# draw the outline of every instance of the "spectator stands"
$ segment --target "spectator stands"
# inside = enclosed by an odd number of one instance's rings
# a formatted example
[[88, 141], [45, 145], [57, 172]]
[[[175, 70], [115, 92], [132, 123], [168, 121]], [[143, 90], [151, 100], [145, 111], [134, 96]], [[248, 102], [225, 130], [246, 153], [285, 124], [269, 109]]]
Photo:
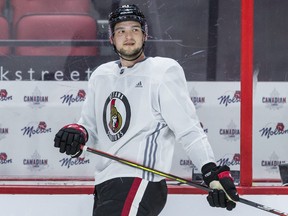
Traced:
[[[5, 0], [0, 0], [0, 40], [4, 40], [9, 38], [10, 33], [9, 32], [9, 27], [8, 20], [3, 16], [3, 12], [5, 5]], [[0, 46], [0, 56], [4, 56], [9, 54], [10, 52], [10, 48], [7, 46]]]
[[[8, 0], [10, 1], [0, 0], [0, 40], [7, 39], [29, 41], [29, 44], [14, 45], [10, 52], [10, 47], [5, 45], [0, 45], [0, 55], [6, 55], [10, 53], [17, 55], [38, 56], [93, 56], [97, 55], [97, 48], [94, 46], [82, 46], [78, 44], [76, 45], [68, 42], [75, 40], [79, 41], [84, 40], [95, 40], [97, 36], [97, 22], [90, 14], [90, 0]], [[47, 43], [39, 45], [38, 40], [47, 41]], [[48, 43], [52, 40], [58, 40], [58, 43]], [[4, 15], [3, 12], [6, 8], [9, 13]], [[65, 40], [66, 44], [61, 44], [61, 40]]]
[[[33, 14], [29, 15], [25, 15], [20, 19], [15, 27], [16, 39], [21, 40], [91, 40], [96, 39], [96, 23], [94, 19], [88, 15], [84, 14]], [[97, 54], [97, 48], [93, 46], [27, 46], [23, 47], [18, 46], [15, 50], [15, 55], [44, 56], [81, 56], [85, 55], [89, 56], [93, 56]]]
[[15, 26], [20, 19], [24, 16], [27, 15], [45, 13], [89, 13], [90, 7], [90, 0], [11, 0], [11, 9], [13, 13], [13, 26]]

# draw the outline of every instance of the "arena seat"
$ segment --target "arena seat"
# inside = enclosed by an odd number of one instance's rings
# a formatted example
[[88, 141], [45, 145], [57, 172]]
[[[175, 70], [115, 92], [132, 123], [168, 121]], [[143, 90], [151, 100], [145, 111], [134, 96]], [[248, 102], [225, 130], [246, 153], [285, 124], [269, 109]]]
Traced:
[[3, 12], [6, 0], [0, 0], [0, 16]]
[[[91, 40], [96, 40], [96, 23], [95, 19], [90, 16], [86, 14], [35, 14], [33, 15], [26, 15], [21, 18], [18, 22], [16, 26], [16, 39], [21, 40]], [[15, 55], [38, 56], [93, 56], [97, 55], [97, 50], [96, 46], [27, 46], [20, 46], [15, 48]]]
[[[1, 17], [0, 15], [0, 40], [10, 39], [9, 38], [9, 25], [7, 19], [5, 17]], [[4, 56], [10, 54], [10, 47], [2, 46], [0, 46], [0, 56]]]
[[11, 6], [13, 13], [13, 25], [14, 27], [21, 18], [21, 17], [29, 14], [52, 13], [89, 13], [90, 9], [90, 0], [11, 0]]

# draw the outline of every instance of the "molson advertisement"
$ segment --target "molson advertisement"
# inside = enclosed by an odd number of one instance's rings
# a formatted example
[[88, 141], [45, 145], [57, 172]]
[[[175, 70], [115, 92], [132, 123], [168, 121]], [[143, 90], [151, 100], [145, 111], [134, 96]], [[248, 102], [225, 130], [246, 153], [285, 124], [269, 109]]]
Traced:
[[[0, 90], [0, 168], [1, 176], [9, 178], [93, 178], [95, 155], [85, 153], [79, 158], [71, 158], [64, 154], [60, 154], [57, 149], [53, 147], [54, 136], [63, 125], [77, 122], [80, 116], [81, 107], [86, 98], [87, 88], [87, 80], [65, 81], [64, 75], [60, 72], [49, 79], [31, 80], [11, 80], [1, 81]], [[194, 104], [202, 126], [214, 150], [217, 164], [229, 166], [235, 179], [239, 181], [240, 162], [240, 135], [246, 131], [240, 131], [240, 119], [241, 91], [239, 82], [188, 82], [190, 97]], [[259, 82], [254, 90], [253, 125], [253, 179], [280, 179], [278, 165], [288, 162], [288, 108], [287, 102], [288, 88], [287, 83]], [[188, 158], [179, 144], [174, 154], [171, 174], [191, 179], [201, 179], [200, 168], [193, 165], [193, 158]], [[9, 72], [2, 71], [2, 79], [8, 79]], [[78, 75], [75, 71], [68, 74], [76, 79]], [[30, 76], [34, 77], [32, 71]], [[62, 75], [63, 80], [59, 80]]]

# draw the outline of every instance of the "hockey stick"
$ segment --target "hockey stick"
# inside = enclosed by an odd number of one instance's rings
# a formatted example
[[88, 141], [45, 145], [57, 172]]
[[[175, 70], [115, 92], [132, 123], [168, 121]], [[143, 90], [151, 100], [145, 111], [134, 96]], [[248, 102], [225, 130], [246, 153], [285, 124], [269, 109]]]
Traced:
[[[129, 166], [132, 167], [156, 174], [163, 177], [180, 182], [181, 183], [189, 185], [205, 191], [209, 193], [212, 189], [208, 188], [207, 186], [196, 183], [180, 177], [150, 168], [125, 159], [120, 158], [116, 156], [98, 150], [82, 145], [81, 144], [81, 149], [88, 152], [102, 156]], [[288, 216], [288, 214], [272, 208], [263, 205], [246, 199], [240, 198], [239, 197], [239, 202], [259, 209], [268, 212], [281, 216]]]

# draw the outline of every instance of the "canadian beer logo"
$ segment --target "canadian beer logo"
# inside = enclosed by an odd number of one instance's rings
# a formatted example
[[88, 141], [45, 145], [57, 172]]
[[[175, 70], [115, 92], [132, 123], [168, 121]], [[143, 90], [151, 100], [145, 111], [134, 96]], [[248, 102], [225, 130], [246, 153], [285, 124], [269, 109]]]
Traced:
[[219, 130], [219, 134], [224, 137], [224, 139], [232, 141], [235, 141], [240, 139], [240, 130], [234, 122], [235, 121], [231, 120], [227, 127], [228, 128], [222, 128]]
[[225, 94], [219, 97], [218, 100], [220, 105], [224, 105], [226, 107], [231, 104], [235, 104], [240, 102], [241, 100], [241, 92], [238, 90], [233, 92], [228, 92]]
[[287, 162], [284, 160], [279, 159], [279, 156], [274, 152], [273, 152], [268, 160], [262, 160], [261, 162], [261, 166], [266, 169], [267, 172], [272, 173], [278, 173], [279, 171], [278, 165], [283, 164]]
[[195, 88], [192, 88], [191, 92], [190, 90], [190, 97], [196, 109], [198, 109], [202, 106], [201, 105], [205, 103], [206, 98], [202, 96], [203, 97], [199, 96], [199, 95], [197, 91], [196, 92]]
[[262, 103], [266, 105], [266, 107], [272, 110], [277, 110], [283, 107], [283, 105], [287, 103], [286, 97], [281, 97], [279, 92], [275, 89], [271, 92], [270, 96], [262, 97]]
[[179, 163], [181, 167], [182, 166], [189, 166], [191, 168], [195, 168], [197, 167], [193, 164], [192, 160], [188, 159], [180, 159]]
[[86, 94], [85, 90], [81, 89], [75, 94], [76, 93], [70, 93], [66, 94], [59, 98], [62, 100], [62, 104], [67, 104], [69, 106], [74, 103], [77, 103], [85, 101], [86, 95]]
[[48, 102], [48, 96], [42, 96], [42, 94], [38, 87], [35, 87], [34, 91], [33, 89], [32, 95], [27, 95], [23, 97], [23, 101], [26, 103], [28, 103], [31, 108], [42, 108], [45, 104], [46, 103]]
[[179, 160], [179, 164], [182, 168], [183, 166], [185, 171], [186, 169], [187, 171], [193, 169], [195, 173], [196, 172], [198, 171], [198, 170], [194, 163], [193, 164], [192, 160], [188, 159], [181, 159]]
[[272, 137], [273, 136], [278, 136], [288, 134], [288, 129], [285, 129], [284, 123], [280, 122], [276, 123], [268, 123], [266, 126], [259, 130], [261, 137], [266, 137], [268, 139]]
[[0, 140], [4, 139], [6, 136], [7, 135], [9, 134], [9, 129], [4, 127], [2, 127], [1, 123], [0, 125]]
[[47, 127], [47, 125], [45, 121], [40, 121], [39, 123], [35, 122], [31, 122], [29, 124], [20, 130], [23, 131], [23, 136], [28, 136], [29, 138], [33, 136], [34, 135], [49, 133], [53, 132], [52, 131], [52, 129]]
[[29, 169], [35, 171], [41, 171], [43, 169], [48, 167], [48, 159], [44, 159], [40, 157], [42, 156], [36, 151], [38, 150], [36, 150], [31, 157], [32, 158], [29, 158], [23, 159], [23, 165], [28, 166]]
[[7, 90], [5, 89], [0, 89], [0, 101], [11, 101], [12, 100], [12, 96], [9, 96]]
[[112, 92], [106, 100], [103, 111], [103, 122], [106, 133], [109, 139], [113, 142], [118, 140], [122, 137], [123, 137], [129, 127], [130, 121], [131, 112], [130, 105], [125, 95], [120, 92]]

